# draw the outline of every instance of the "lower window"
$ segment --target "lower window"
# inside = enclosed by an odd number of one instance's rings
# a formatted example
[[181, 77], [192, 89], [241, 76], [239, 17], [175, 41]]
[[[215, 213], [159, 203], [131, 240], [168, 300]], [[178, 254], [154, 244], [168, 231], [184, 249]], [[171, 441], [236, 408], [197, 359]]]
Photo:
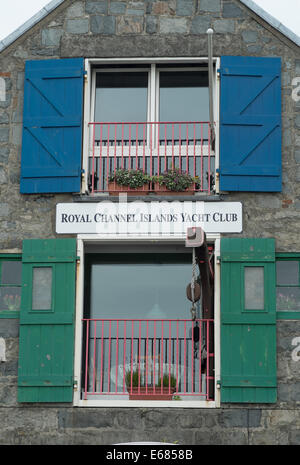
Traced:
[[278, 254], [276, 261], [276, 309], [278, 318], [285, 319], [300, 319], [300, 254]]
[[21, 255], [10, 254], [5, 256], [4, 254], [0, 256], [0, 318], [14, 318], [19, 317], [19, 313], [21, 304], [21, 274], [22, 268]]
[[[192, 278], [192, 252], [183, 246], [134, 246], [131, 252], [127, 247], [112, 248], [105, 247], [105, 253], [86, 253], [85, 258], [85, 298], [83, 323], [82, 386], [82, 399], [91, 400], [119, 399], [128, 400], [180, 400], [184, 401], [199, 400], [214, 400], [214, 319], [206, 316], [202, 296], [196, 303], [194, 317], [191, 312], [192, 303], [188, 300], [186, 289]], [[212, 245], [209, 249], [209, 257], [213, 255]]]

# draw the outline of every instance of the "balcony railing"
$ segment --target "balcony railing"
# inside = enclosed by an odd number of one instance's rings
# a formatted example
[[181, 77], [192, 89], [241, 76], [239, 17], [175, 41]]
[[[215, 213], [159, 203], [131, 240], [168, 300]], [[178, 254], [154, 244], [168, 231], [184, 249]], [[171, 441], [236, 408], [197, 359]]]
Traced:
[[145, 400], [179, 399], [184, 400], [212, 400], [213, 396], [214, 377], [213, 328], [213, 320], [204, 319], [190, 320], [156, 320], [134, 319], [84, 319], [84, 349], [83, 360], [84, 366], [82, 394], [84, 399], [114, 399], [118, 398], [127, 399], [141, 399], [142, 394]]
[[[159, 175], [167, 170], [177, 168], [181, 171], [187, 172], [195, 179], [195, 183], [190, 187], [192, 191], [209, 193], [213, 190], [214, 184], [215, 157], [211, 147], [209, 122], [144, 122], [140, 123], [95, 122], [89, 123], [90, 131], [89, 162], [89, 190], [93, 193], [108, 191], [110, 175], [115, 173], [117, 169], [141, 170], [150, 176]], [[160, 189], [151, 184], [150, 191], [154, 190], [159, 193]]]

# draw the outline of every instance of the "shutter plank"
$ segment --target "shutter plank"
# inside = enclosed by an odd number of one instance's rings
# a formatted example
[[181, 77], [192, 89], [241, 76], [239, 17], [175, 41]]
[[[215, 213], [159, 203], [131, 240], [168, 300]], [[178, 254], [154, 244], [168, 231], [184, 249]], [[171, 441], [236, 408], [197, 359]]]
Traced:
[[[277, 391], [276, 386], [276, 317], [275, 292], [275, 239], [258, 238], [254, 239], [242, 238], [221, 238], [221, 402], [228, 402], [267, 403], [276, 402]], [[248, 266], [264, 267], [264, 310], [249, 310], [245, 308], [244, 299], [244, 269]]]
[[[76, 239], [51, 239], [47, 240], [23, 240], [22, 296], [20, 316], [20, 340], [18, 380], [18, 402], [71, 402], [73, 395], [73, 385], [74, 324], [75, 296], [76, 248]], [[51, 310], [32, 310], [33, 267], [52, 266], [52, 299]]]
[[219, 169], [220, 181], [220, 190], [225, 191], [281, 192], [281, 85], [280, 78], [281, 66], [279, 58], [234, 57], [226, 56], [221, 58], [220, 142], [220, 165]]
[[83, 58], [75, 59], [39, 60], [26, 62], [25, 71], [22, 151], [20, 193], [46, 193], [79, 192], [81, 185], [82, 133], [83, 107]]

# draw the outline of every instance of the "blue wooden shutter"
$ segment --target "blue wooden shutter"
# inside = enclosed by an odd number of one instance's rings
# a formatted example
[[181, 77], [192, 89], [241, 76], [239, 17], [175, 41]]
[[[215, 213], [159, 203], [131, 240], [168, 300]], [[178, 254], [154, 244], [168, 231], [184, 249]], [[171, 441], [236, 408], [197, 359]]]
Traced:
[[225, 191], [243, 191], [274, 192], [281, 191], [281, 63], [280, 58], [225, 56], [221, 58], [220, 135], [220, 164], [219, 168], [220, 180], [220, 190]]
[[51, 193], [80, 192], [81, 172], [83, 101], [83, 58], [75, 59], [66, 59], [27, 61], [25, 67], [23, 130], [20, 189], [21, 193]]
[[[21, 301], [19, 349], [18, 386], [18, 402], [71, 402], [73, 398], [74, 330], [76, 261], [76, 239], [52, 239], [42, 240], [35, 239], [23, 241], [22, 297]], [[46, 272], [47, 280], [41, 273]], [[38, 280], [36, 272], [40, 273]]]
[[[275, 276], [275, 241], [271, 238], [221, 238], [221, 402], [271, 403], [276, 402], [277, 393], [276, 364], [276, 299]], [[256, 273], [256, 278], [249, 276], [249, 271]], [[260, 295], [261, 299], [257, 301], [257, 295]], [[259, 278], [259, 285], [255, 282]], [[251, 297], [249, 299], [249, 288]]]

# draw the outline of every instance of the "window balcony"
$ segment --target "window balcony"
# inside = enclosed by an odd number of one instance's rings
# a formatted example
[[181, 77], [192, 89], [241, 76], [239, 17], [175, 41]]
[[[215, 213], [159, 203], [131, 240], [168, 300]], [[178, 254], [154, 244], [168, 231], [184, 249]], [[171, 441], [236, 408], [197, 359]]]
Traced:
[[[192, 194], [196, 192], [211, 193], [214, 189], [215, 154], [211, 147], [210, 133], [210, 122], [175, 122], [95, 122], [89, 123], [90, 131], [89, 157], [88, 164], [89, 175], [88, 179], [89, 189], [92, 194], [108, 192], [117, 195], [119, 191], [119, 186], [109, 182], [111, 176], [119, 169], [139, 170], [151, 177], [160, 175], [169, 170], [179, 169], [180, 172], [186, 172], [193, 178], [193, 182], [188, 191]], [[174, 191], [167, 191], [163, 186], [151, 181], [143, 186], [142, 191], [167, 195]], [[130, 193], [131, 189], [129, 188], [124, 191]]]
[[183, 319], [83, 319], [84, 340], [82, 394], [84, 400], [103, 400], [107, 399], [140, 400], [197, 400], [206, 401], [213, 400], [214, 386], [213, 320], [205, 319], [188, 320]]

